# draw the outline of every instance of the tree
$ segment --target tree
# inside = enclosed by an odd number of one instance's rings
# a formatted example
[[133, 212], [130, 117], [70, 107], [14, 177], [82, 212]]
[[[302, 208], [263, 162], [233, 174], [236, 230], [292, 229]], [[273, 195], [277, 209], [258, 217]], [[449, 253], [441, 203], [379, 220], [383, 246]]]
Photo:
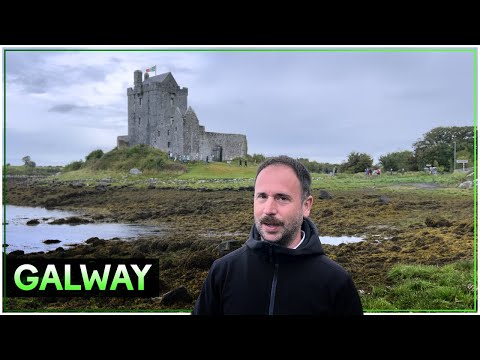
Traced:
[[338, 168], [339, 166], [338, 164], [324, 163], [320, 163], [316, 161], [311, 161], [307, 158], [298, 158], [297, 160], [303, 164], [311, 173], [328, 173], [333, 172], [333, 168]]
[[[263, 154], [258, 154], [254, 153], [253, 155], [248, 155], [247, 153], [247, 160], [252, 163], [259, 163], [263, 162], [266, 158]], [[238, 159], [240, 159], [239, 157]]]
[[363, 172], [367, 168], [372, 167], [373, 160], [371, 156], [365, 153], [359, 153], [353, 152], [349, 154], [346, 164], [345, 162], [340, 165], [340, 172], [351, 173]]
[[379, 161], [382, 167], [387, 170], [393, 169], [395, 171], [399, 171], [404, 168], [407, 171], [413, 171], [417, 170], [417, 167], [413, 152], [411, 151], [403, 151], [399, 152], [388, 153], [387, 155], [383, 155], [379, 157]]
[[439, 165], [444, 167], [446, 171], [453, 171], [454, 141], [456, 144], [456, 149], [457, 153], [461, 151], [467, 151], [473, 159], [474, 149], [474, 130], [473, 126], [466, 126], [464, 127], [437, 127], [426, 133], [423, 138], [413, 144], [414, 150], [414, 155], [416, 159], [418, 169], [421, 170], [427, 164], [433, 164], [436, 160]]
[[33, 168], [36, 167], [36, 164], [33, 160], [32, 162], [30, 156], [24, 156], [22, 159], [23, 163], [24, 161], [24, 166]]

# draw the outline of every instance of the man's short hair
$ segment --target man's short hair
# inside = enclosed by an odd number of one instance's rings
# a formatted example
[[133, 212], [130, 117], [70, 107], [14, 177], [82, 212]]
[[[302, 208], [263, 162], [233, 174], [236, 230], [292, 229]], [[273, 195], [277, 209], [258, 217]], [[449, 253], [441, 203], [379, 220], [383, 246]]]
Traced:
[[311, 194], [311, 178], [310, 174], [306, 168], [302, 163], [297, 160], [285, 155], [269, 158], [260, 164], [257, 170], [255, 179], [255, 183], [258, 176], [261, 171], [267, 167], [273, 165], [284, 165], [289, 167], [293, 170], [300, 182], [302, 190], [302, 200], [307, 199]]

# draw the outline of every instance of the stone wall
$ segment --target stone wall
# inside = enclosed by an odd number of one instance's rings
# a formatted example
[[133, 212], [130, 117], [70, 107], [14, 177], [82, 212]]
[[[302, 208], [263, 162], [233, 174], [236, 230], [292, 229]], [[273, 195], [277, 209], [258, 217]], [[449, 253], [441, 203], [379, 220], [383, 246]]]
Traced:
[[118, 136], [117, 139], [117, 147], [120, 148], [128, 147], [128, 136], [124, 136], [126, 135], [122, 136]]
[[230, 160], [237, 157], [245, 157], [247, 154], [247, 142], [246, 135], [236, 134], [230, 134], [209, 132], [205, 132], [205, 136], [210, 148], [210, 151], [218, 145], [222, 147], [223, 157], [223, 161]]

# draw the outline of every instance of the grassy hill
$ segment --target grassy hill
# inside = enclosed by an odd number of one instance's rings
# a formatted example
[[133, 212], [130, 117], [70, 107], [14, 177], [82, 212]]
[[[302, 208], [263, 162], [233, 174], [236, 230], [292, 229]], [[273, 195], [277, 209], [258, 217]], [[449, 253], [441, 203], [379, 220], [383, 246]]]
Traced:
[[[83, 180], [88, 179], [99, 180], [105, 178], [110, 178], [114, 180], [144, 180], [152, 178], [167, 180], [178, 180], [182, 182], [190, 182], [201, 179], [254, 179], [258, 164], [251, 164], [244, 166], [239, 166], [238, 162], [225, 163], [197, 161], [186, 162], [174, 161], [168, 158], [167, 154], [157, 149], [144, 145], [138, 145], [130, 148], [115, 149], [105, 154], [100, 150], [96, 150], [87, 155], [84, 161], [75, 161], [65, 166], [61, 174], [57, 176], [59, 180]], [[143, 173], [136, 175], [130, 174], [130, 169], [138, 168]]]

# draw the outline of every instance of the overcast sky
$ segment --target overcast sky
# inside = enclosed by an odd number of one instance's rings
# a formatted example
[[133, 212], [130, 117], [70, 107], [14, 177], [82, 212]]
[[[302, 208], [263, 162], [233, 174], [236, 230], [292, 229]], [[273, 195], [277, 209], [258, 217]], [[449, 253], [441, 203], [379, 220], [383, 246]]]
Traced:
[[243, 134], [247, 136], [249, 154], [260, 153], [267, 156], [285, 154], [321, 162], [342, 163], [352, 151], [370, 154], [377, 163], [379, 156], [398, 151], [412, 150], [412, 144], [433, 128], [441, 126], [474, 126], [474, 52], [439, 50], [424, 48], [406, 52], [394, 49], [370, 51], [366, 48], [357, 48], [299, 52], [295, 51], [140, 51], [136, 49], [128, 51], [48, 51], [38, 48], [34, 51], [6, 51], [6, 163], [22, 165], [22, 157], [28, 155], [39, 165], [63, 165], [82, 159], [96, 148], [108, 152], [116, 146], [117, 135], [128, 135], [127, 104], [127, 88], [133, 87], [133, 72], [157, 65], [157, 74], [171, 71], [179, 86], [189, 88], [188, 103], [195, 111], [206, 131]]

